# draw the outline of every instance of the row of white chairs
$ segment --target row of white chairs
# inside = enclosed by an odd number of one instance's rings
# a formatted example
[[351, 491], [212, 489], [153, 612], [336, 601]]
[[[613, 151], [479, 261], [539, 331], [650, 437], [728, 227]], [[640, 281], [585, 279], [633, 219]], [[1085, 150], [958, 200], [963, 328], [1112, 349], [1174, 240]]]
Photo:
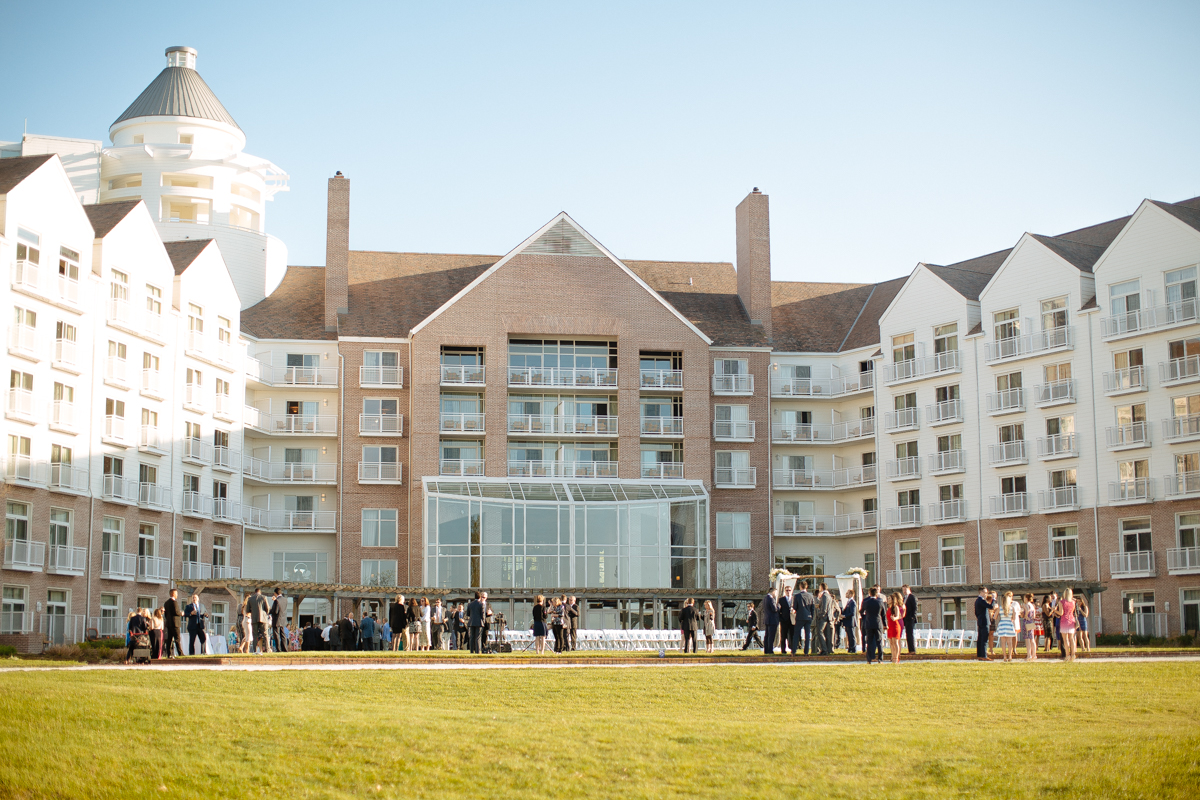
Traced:
[[918, 649], [939, 649], [947, 652], [951, 649], [963, 650], [975, 647], [978, 634], [976, 630], [956, 630], [926, 629], [914, 631], [914, 638]]
[[[581, 629], [577, 631], [577, 649], [597, 651], [678, 651], [682, 649], [682, 635], [680, 630], [653, 630]], [[720, 629], [715, 632], [714, 649], [731, 650], [740, 648], [745, 635], [738, 629]], [[505, 641], [511, 645], [514, 653], [533, 649], [534, 639], [531, 631], [505, 631]], [[698, 649], [704, 647], [705, 639], [701, 630], [697, 636]], [[547, 647], [553, 647], [553, 635], [547, 637]], [[494, 641], [498, 638], [493, 633], [490, 638]]]

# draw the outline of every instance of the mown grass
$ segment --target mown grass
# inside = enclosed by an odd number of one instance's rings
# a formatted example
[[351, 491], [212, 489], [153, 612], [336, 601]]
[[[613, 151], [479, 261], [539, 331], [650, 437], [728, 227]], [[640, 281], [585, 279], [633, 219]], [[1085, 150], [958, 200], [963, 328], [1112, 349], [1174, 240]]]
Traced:
[[1043, 664], [923, 664], [794, 668], [744, 665], [705, 667], [314, 672], [174, 671], [128, 670], [7, 673], [0, 675], [0, 797], [154, 797], [415, 798], [810, 797], [1017, 798], [1021, 797], [1194, 798], [1200, 778], [1200, 662], [1091, 663]]

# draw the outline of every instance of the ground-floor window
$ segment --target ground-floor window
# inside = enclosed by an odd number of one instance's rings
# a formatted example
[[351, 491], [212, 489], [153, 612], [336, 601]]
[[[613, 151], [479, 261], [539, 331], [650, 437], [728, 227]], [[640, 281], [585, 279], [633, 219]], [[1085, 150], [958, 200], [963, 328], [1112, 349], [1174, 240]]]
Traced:
[[960, 629], [958, 609], [954, 600], [941, 600], [941, 628], [945, 630], [956, 630]]
[[397, 560], [362, 560], [361, 565], [361, 584], [365, 586], [397, 586]]
[[1182, 626], [1183, 632], [1195, 635], [1200, 631], [1200, 589], [1185, 589], [1182, 593]]
[[751, 588], [752, 574], [751, 561], [717, 561], [716, 566], [716, 589], [747, 589]]
[[26, 631], [25, 618], [27, 596], [25, 587], [5, 586], [3, 590], [3, 599], [0, 608], [0, 634], [7, 634], [22, 633]]
[[824, 560], [824, 555], [801, 555], [797, 556], [775, 557], [775, 567], [786, 569], [793, 574], [804, 576], [820, 575], [825, 573]]

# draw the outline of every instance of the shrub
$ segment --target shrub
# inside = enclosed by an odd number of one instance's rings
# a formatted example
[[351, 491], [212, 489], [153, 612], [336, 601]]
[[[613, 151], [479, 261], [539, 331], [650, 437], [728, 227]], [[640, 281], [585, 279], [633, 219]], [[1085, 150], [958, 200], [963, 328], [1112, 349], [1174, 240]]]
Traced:
[[0, 657], [15, 657], [17, 654], [17, 650], [15, 646], [11, 645], [0, 645]]
[[102, 650], [115, 649], [124, 649], [126, 645], [124, 638], [107, 638], [90, 641], [81, 642], [80, 646], [86, 649], [89, 648]]
[[104, 656], [107, 660], [115, 662], [120, 662], [124, 661], [127, 651], [120, 649], [108, 649]]
[[43, 655], [54, 660], [79, 661], [84, 660], [83, 652], [81, 648], [76, 645], [53, 645], [46, 649]]

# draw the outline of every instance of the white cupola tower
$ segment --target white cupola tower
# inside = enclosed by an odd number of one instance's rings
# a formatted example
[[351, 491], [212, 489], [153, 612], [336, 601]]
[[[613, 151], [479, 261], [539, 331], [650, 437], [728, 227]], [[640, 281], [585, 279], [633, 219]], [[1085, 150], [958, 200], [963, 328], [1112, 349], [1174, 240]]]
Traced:
[[108, 129], [112, 146], [104, 150], [101, 161], [100, 202], [140, 198], [146, 202], [164, 240], [216, 239], [233, 278], [243, 307], [255, 304], [278, 285], [286, 268], [287, 252], [282, 242], [266, 233], [265, 204], [277, 192], [287, 190], [287, 175], [270, 161], [245, 154], [246, 135], [196, 70], [197, 50], [177, 45], [166, 50], [167, 66]]

